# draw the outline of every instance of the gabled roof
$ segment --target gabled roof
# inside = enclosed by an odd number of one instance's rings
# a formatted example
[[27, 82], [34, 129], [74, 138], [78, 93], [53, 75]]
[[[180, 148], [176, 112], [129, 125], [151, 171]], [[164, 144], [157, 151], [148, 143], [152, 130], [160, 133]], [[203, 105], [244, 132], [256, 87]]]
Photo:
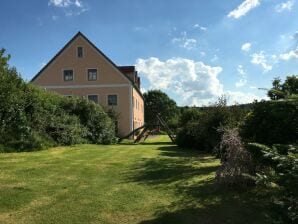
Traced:
[[135, 84], [126, 74], [122, 72], [116, 64], [110, 59], [100, 50], [83, 34], [79, 31], [61, 50], [40, 70], [31, 80], [30, 82], [32, 82], [48, 67], [63, 51], [76, 39], [80, 36], [84, 39], [100, 54], [108, 61], [130, 82], [140, 95], [143, 99], [144, 99], [142, 94], [140, 90]]

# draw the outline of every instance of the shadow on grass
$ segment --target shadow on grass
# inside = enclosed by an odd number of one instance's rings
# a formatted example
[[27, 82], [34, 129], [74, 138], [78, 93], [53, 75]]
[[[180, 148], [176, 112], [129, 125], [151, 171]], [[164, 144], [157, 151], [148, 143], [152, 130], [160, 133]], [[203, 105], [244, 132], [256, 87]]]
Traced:
[[[161, 224], [165, 223], [178, 224], [236, 224], [248, 223], [246, 224], [258, 223], [262, 224], [267, 223], [273, 223], [274, 217], [272, 213], [272, 205], [268, 202], [266, 200], [264, 196], [256, 197], [257, 193], [251, 190], [247, 191], [236, 189], [222, 189], [217, 187], [211, 182], [193, 187], [182, 189], [180, 193], [185, 195], [184, 199], [183, 199], [171, 204], [168, 208], [156, 212], [154, 219], [142, 221], [138, 224]], [[190, 195], [194, 200], [188, 200]], [[194, 202], [196, 199], [198, 203]]]
[[170, 142], [162, 142], [164, 141], [158, 142], [148, 142], [144, 141], [146, 142], [141, 142], [138, 144], [143, 145], [174, 145], [174, 143]]
[[218, 167], [214, 157], [207, 154], [202, 154], [195, 150], [186, 149], [182, 149], [175, 145], [169, 144], [168, 146], [164, 146], [157, 148], [162, 152], [158, 158], [142, 159], [134, 169], [135, 175], [131, 176], [129, 181], [136, 182], [160, 188], [172, 189], [177, 195], [177, 201], [172, 203], [171, 205], [156, 212], [156, 219], [143, 221], [139, 224], [151, 224], [166, 223], [175, 224], [210, 223], [214, 224], [219, 223], [272, 223], [270, 211], [270, 205], [265, 199], [264, 195], [257, 195], [256, 189], [225, 188], [214, 185], [214, 174]]

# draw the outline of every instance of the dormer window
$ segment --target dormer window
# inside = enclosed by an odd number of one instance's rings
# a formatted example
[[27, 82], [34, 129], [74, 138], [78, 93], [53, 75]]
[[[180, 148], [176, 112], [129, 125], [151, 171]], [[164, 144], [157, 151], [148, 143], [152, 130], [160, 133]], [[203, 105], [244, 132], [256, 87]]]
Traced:
[[78, 58], [83, 58], [83, 47], [78, 47], [77, 50], [77, 54]]

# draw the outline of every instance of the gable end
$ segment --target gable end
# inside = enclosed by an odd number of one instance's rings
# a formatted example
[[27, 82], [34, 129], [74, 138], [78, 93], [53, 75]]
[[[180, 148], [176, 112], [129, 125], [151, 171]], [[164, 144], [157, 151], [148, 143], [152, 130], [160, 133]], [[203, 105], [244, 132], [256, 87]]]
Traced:
[[142, 94], [140, 90], [130, 78], [118, 68], [118, 66], [110, 59], [98, 48], [84, 35], [79, 31], [61, 50], [40, 70], [31, 80], [30, 82], [32, 82], [51, 64], [56, 60], [56, 59], [73, 41], [80, 36], [90, 44], [97, 52], [98, 53], [104, 57], [116, 70], [128, 80], [140, 95], [143, 99], [144, 99]]

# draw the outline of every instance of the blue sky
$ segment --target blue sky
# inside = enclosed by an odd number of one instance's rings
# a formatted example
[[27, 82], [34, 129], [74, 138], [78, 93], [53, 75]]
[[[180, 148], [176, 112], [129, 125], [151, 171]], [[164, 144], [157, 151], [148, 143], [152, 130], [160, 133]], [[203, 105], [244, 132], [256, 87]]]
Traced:
[[10, 63], [16, 67], [24, 79], [29, 80], [60, 50], [68, 40], [80, 30], [109, 57], [118, 65], [136, 65], [142, 79], [142, 91], [159, 88], [167, 93], [176, 100], [179, 105], [205, 105], [224, 94], [228, 96], [230, 102], [246, 103], [256, 99], [260, 100], [266, 97], [266, 92], [257, 88], [269, 88], [274, 77], [280, 76], [283, 80], [287, 75], [298, 74], [298, 0], [189, 0], [111, 0], [107, 1], [99, 0], [28, 0], [24, 1], [14, 0], [2, 0], [0, 7], [0, 47], [4, 47], [12, 57]]

